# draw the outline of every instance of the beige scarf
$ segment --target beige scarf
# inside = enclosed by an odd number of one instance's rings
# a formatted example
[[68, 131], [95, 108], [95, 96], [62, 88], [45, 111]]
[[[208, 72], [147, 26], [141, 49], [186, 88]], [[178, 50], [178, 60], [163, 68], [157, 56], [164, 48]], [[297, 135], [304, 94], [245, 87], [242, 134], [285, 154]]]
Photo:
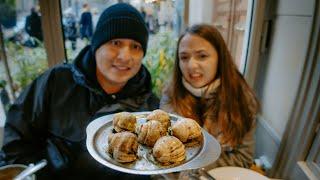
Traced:
[[185, 80], [185, 78], [182, 78], [182, 83], [187, 90], [193, 95], [197, 97], [202, 97], [206, 99], [210, 99], [217, 90], [221, 83], [219, 78], [215, 80], [211, 83], [205, 86], [200, 88], [196, 88], [194, 87]]

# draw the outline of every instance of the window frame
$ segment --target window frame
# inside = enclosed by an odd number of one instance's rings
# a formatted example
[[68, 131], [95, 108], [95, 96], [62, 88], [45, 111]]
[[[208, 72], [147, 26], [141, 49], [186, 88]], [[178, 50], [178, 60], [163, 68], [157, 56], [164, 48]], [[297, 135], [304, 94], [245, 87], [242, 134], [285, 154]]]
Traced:
[[[307, 157], [306, 163], [307, 165], [315, 175], [316, 177], [320, 177], [320, 151], [319, 153], [320, 145], [320, 133], [319, 128], [318, 128], [316, 137], [312, 146], [309, 154]], [[319, 116], [318, 119], [320, 118]]]
[[60, 0], [39, 0], [40, 9], [42, 18], [41, 17], [43, 35], [44, 37], [44, 44], [47, 55], [48, 65], [49, 68], [57, 64], [64, 62], [66, 59], [66, 55], [64, 42], [64, 38], [61, 19], [61, 7]]
[[259, 48], [262, 41], [261, 36], [263, 32], [263, 28], [265, 15], [267, 4], [266, 0], [258, 0], [260, 1], [253, 0], [252, 2], [252, 6], [251, 25], [249, 30], [249, 39], [247, 47], [247, 52], [246, 56], [247, 58], [244, 67], [244, 71], [243, 73], [246, 80], [251, 87], [255, 87], [256, 85], [255, 81], [256, 81], [257, 72], [259, 63], [260, 55], [260, 50]]
[[[66, 55], [64, 43], [64, 36], [62, 30], [61, 13], [61, 9], [60, 0], [49, 0], [51, 1], [43, 0], [39, 0], [40, 9], [41, 13], [41, 23], [44, 40], [44, 45], [47, 57], [48, 64], [48, 68], [52, 67], [55, 65], [66, 61]], [[8, 63], [8, 59], [7, 58], [3, 40], [3, 34], [1, 26], [0, 28], [0, 46], [1, 44], [0, 51], [0, 59], [4, 61], [5, 69], [7, 78], [9, 82], [10, 94], [14, 101], [16, 99], [16, 95], [14, 92], [13, 82], [12, 77]]]

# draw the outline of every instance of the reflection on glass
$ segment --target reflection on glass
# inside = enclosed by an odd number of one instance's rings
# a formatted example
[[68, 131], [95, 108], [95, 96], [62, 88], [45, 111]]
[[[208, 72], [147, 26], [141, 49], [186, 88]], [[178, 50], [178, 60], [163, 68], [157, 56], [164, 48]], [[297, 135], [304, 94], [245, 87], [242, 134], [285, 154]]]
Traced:
[[89, 44], [94, 31], [95, 26], [101, 13], [104, 9], [117, 2], [118, 1], [107, 1], [107, 2], [99, 0], [84, 1], [78, 0], [70, 0], [66, 1], [64, 0], [60, 0], [61, 4], [62, 20], [65, 43], [65, 46], [67, 54], [68, 62], [71, 63], [76, 56], [85, 46]]
[[213, 25], [218, 28], [218, 29], [222, 35], [228, 46], [237, 66], [240, 67], [242, 59], [241, 58], [243, 50], [243, 44], [246, 27], [246, 21], [248, 4], [248, 0], [213, 0], [213, 15], [212, 17]]
[[[40, 74], [48, 67], [46, 57], [45, 49], [44, 49], [41, 25], [41, 16], [39, 6], [33, 1], [28, 2], [22, 1], [8, 1], [0, 4], [0, 8], [1, 16], [0, 20], [2, 28], [4, 41], [5, 51], [9, 65], [9, 68], [11, 72], [10, 76], [12, 77], [13, 81], [14, 93], [17, 95]], [[0, 80], [7, 81], [7, 77], [3, 60], [0, 60]]]

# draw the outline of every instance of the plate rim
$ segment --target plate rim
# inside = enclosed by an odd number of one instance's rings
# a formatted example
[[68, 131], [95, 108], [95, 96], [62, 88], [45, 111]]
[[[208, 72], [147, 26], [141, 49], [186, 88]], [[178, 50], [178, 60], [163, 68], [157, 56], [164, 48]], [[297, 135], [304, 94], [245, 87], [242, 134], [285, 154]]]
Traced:
[[[99, 130], [103, 126], [111, 121], [112, 121], [112, 117], [117, 113], [112, 113], [114, 114], [109, 114], [101, 116], [91, 121], [88, 125], [86, 129], [86, 146], [89, 153], [94, 159], [103, 165], [116, 170], [127, 173], [144, 175], [161, 174], [175, 172], [184, 170], [200, 168], [209, 164], [202, 165], [200, 160], [202, 155], [211, 148], [215, 148], [215, 153], [216, 157], [210, 162], [213, 163], [220, 157], [221, 151], [221, 147], [218, 141], [211, 135], [205, 130], [201, 128], [203, 135], [204, 139], [203, 146], [197, 154], [192, 160], [177, 166], [169, 168], [154, 170], [148, 170], [146, 171], [142, 170], [130, 169], [119, 166], [109, 162], [104, 159], [96, 152], [94, 144], [94, 139], [96, 134]], [[129, 112], [135, 115], [151, 113], [153, 111], [142, 111], [140, 112]], [[178, 118], [185, 118], [175, 114], [167, 113], [171, 116]], [[208, 143], [205, 142], [212, 142]]]

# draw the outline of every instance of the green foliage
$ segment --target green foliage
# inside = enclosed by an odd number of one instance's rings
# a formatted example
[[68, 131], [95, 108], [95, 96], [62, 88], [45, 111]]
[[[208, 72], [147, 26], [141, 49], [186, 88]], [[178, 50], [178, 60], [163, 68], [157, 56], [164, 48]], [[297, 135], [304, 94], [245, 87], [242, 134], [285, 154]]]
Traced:
[[47, 63], [45, 50], [42, 43], [40, 42], [39, 41], [39, 46], [35, 48], [30, 48], [26, 47], [10, 42], [6, 42], [7, 51], [8, 55], [6, 56], [11, 57], [7, 60], [11, 61], [11, 70], [13, 79], [18, 91], [21, 90], [31, 83], [33, 80], [47, 69], [48, 65]]
[[14, 2], [17, 0], [0, 0], [0, 4], [7, 4], [11, 6], [15, 6], [16, 3]]
[[144, 59], [144, 64], [147, 68], [151, 74], [153, 91], [158, 97], [161, 97], [162, 90], [170, 78], [173, 70], [174, 61], [176, 46], [177, 38], [173, 36], [173, 33], [169, 32], [162, 32], [164, 33], [159, 33], [153, 36], [150, 41], [147, 53]]

